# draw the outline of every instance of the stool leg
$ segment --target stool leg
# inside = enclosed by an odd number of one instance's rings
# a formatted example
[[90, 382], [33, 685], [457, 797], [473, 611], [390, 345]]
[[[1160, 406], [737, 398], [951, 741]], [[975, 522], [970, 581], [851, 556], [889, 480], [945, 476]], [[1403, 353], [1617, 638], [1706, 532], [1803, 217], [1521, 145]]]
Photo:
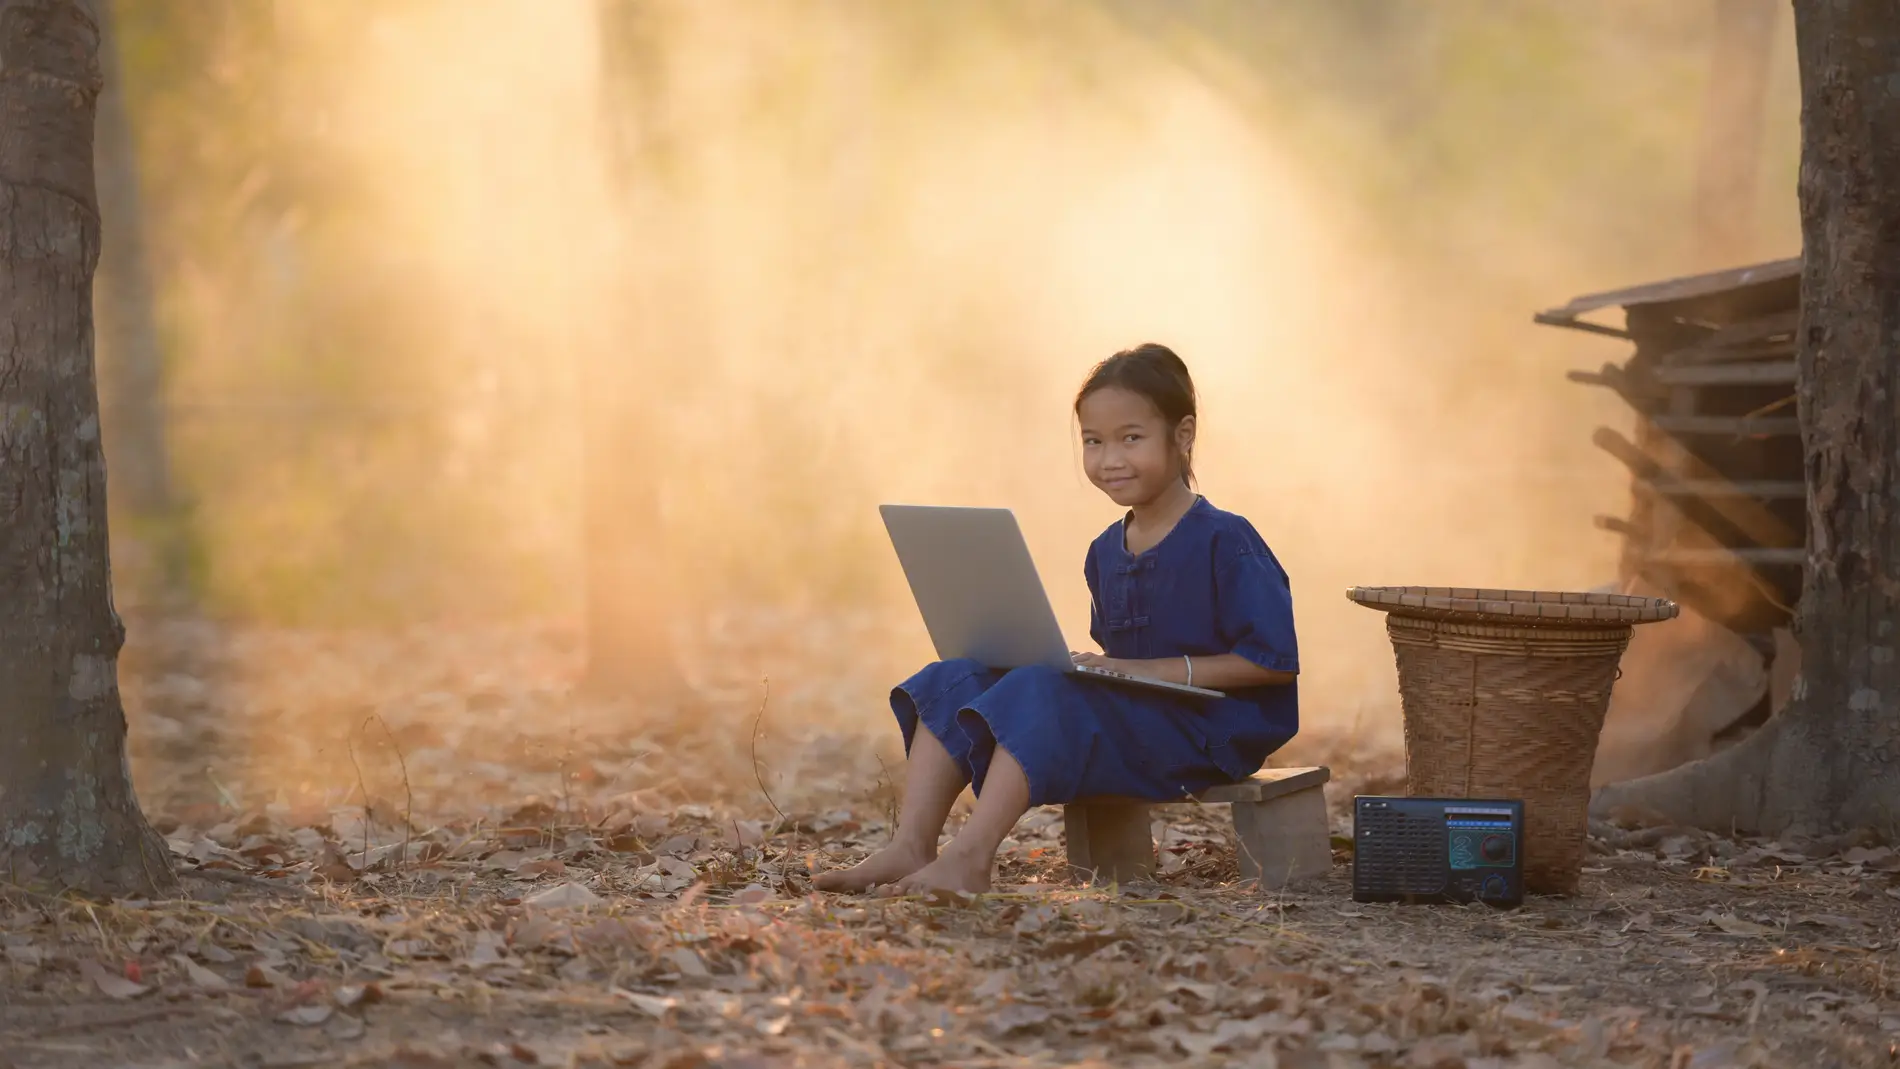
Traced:
[[1149, 806], [1138, 803], [1083, 803], [1064, 806], [1064, 820], [1067, 857], [1073, 878], [1086, 879], [1092, 877], [1099, 882], [1125, 882], [1153, 875], [1154, 859]]
[[1278, 890], [1293, 882], [1328, 873], [1332, 863], [1330, 836], [1323, 790], [1315, 787], [1263, 802], [1234, 802], [1231, 806], [1239, 848], [1239, 867], [1242, 880], [1255, 880], [1263, 889]]
[[1088, 830], [1090, 822], [1088, 808], [1080, 804], [1068, 804], [1063, 809], [1065, 852], [1072, 879], [1088, 879], [1093, 872], [1094, 864]]

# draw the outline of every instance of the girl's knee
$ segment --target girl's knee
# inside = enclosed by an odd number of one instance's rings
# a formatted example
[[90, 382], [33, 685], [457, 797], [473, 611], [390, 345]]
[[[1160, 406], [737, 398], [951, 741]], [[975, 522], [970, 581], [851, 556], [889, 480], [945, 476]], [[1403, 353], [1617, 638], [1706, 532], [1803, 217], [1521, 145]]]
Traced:
[[955, 708], [983, 692], [988, 682], [981, 665], [973, 660], [933, 662], [893, 689], [893, 705], [897, 704], [901, 697], [913, 705], [918, 715], [928, 723], [944, 715], [954, 716]]
[[1002, 676], [997, 685], [1001, 692], [1036, 696], [1049, 700], [1060, 694], [1064, 694], [1075, 681], [1073, 676], [1059, 669], [1044, 665], [1030, 665], [1011, 670]]
[[964, 678], [979, 676], [986, 673], [990, 670], [980, 661], [970, 658], [956, 658], [936, 662], [930, 667], [948, 676]]
[[1032, 665], [1013, 669], [1002, 677], [995, 689], [998, 696], [1011, 706], [1045, 711], [1058, 708], [1070, 712], [1083, 704], [1077, 700], [1076, 677], [1059, 669], [1042, 665]]
[[921, 694], [926, 698], [978, 679], [987, 671], [981, 663], [970, 659], [953, 659], [934, 662], [919, 670], [899, 688], [915, 694]]
[[1094, 724], [1094, 713], [1078, 688], [1078, 681], [1074, 676], [1052, 667], [1036, 665], [1018, 668], [1006, 673], [980, 704], [984, 715], [998, 735], [1044, 737], [1083, 737]]

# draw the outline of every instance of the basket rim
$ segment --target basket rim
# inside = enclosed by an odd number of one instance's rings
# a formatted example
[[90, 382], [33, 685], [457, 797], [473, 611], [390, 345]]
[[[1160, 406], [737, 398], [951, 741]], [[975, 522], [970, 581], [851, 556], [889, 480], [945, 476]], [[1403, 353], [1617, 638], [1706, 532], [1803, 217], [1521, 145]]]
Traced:
[[1615, 593], [1428, 586], [1357, 586], [1347, 589], [1347, 598], [1363, 606], [1404, 616], [1427, 615], [1435, 617], [1501, 619], [1516, 621], [1634, 624], [1658, 622], [1675, 618], [1680, 611], [1676, 603], [1668, 599]]
[[1607, 642], [1628, 643], [1632, 624], [1609, 621], [1537, 621], [1473, 614], [1421, 613], [1415, 616], [1395, 610], [1386, 614], [1388, 632], [1405, 635], [1407, 640], [1426, 637], [1518, 643], [1559, 643], [1566, 647], [1581, 643]]

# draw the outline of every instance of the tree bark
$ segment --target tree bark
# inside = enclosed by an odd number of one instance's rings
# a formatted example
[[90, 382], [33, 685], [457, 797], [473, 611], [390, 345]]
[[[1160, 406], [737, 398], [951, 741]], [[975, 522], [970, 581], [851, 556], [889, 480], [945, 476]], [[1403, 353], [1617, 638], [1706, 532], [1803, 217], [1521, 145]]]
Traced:
[[1746, 742], [1706, 760], [1651, 778], [1606, 788], [1595, 801], [1599, 813], [1630, 803], [1673, 819], [1710, 828], [1783, 833], [1871, 827], [1891, 833], [1900, 829], [1900, 555], [1900, 203], [1900, 25], [1889, 0], [1795, 0], [1796, 41], [1802, 88], [1802, 159], [1799, 188], [1804, 241], [1798, 392], [1809, 499], [1807, 575], [1797, 623], [1802, 664], [1789, 707]]
[[0, 739], [0, 877], [112, 893], [153, 893], [172, 882], [168, 851], [141, 814], [130, 780], [116, 668], [124, 633], [111, 599], [104, 465], [93, 363], [92, 279], [101, 247], [93, 168], [93, 113], [100, 86], [97, 22], [76, 0], [0, 0]]

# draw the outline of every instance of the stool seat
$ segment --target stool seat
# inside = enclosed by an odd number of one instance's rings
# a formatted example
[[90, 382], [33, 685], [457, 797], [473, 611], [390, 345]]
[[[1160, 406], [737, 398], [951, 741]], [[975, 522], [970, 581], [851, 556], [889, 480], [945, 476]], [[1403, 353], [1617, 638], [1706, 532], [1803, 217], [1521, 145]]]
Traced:
[[1064, 806], [1065, 847], [1072, 874], [1099, 882], [1124, 882], [1153, 875], [1155, 862], [1149, 809], [1162, 804], [1229, 804], [1239, 846], [1239, 867], [1242, 881], [1255, 881], [1263, 888], [1276, 889], [1329, 872], [1333, 860], [1323, 787], [1330, 779], [1330, 769], [1323, 766], [1263, 769], [1245, 781], [1214, 786], [1179, 799], [1161, 800], [1107, 796], [1078, 799]]

